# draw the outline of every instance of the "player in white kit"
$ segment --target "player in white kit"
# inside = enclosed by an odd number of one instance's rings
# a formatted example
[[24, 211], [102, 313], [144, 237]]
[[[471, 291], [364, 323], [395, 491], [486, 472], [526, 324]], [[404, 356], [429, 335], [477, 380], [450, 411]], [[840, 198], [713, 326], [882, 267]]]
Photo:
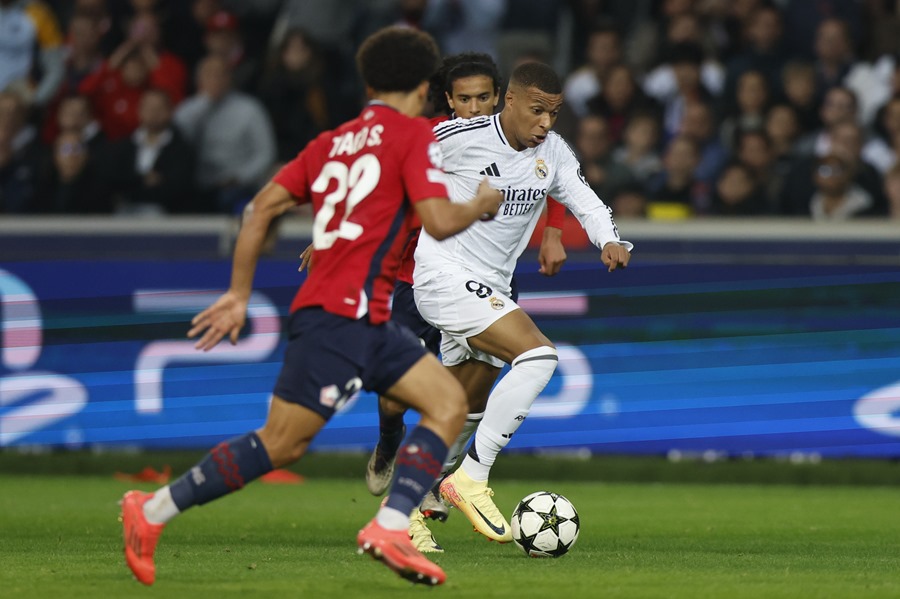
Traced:
[[610, 272], [628, 265], [632, 243], [621, 241], [610, 210], [585, 183], [577, 157], [559, 135], [551, 131], [562, 103], [562, 85], [551, 67], [540, 63], [526, 63], [514, 69], [505, 96], [505, 107], [500, 114], [465, 120], [450, 120], [433, 129], [441, 148], [451, 201], [468, 201], [486, 175], [492, 187], [502, 190], [505, 200], [494, 220], [476, 223], [464, 232], [442, 242], [422, 233], [415, 255], [414, 292], [417, 307], [424, 319], [442, 331], [441, 355], [444, 363], [465, 386], [472, 373], [485, 368], [500, 369], [506, 362], [512, 369], [496, 384], [463, 464], [440, 484], [442, 498], [465, 513], [477, 531], [498, 542], [511, 542], [509, 524], [491, 500], [493, 493], [487, 484], [493, 461], [527, 416], [530, 408], [551, 377], [558, 361], [555, 347], [510, 297], [510, 283], [517, 259], [525, 249], [549, 194], [573, 212], [601, 253], [601, 260]]

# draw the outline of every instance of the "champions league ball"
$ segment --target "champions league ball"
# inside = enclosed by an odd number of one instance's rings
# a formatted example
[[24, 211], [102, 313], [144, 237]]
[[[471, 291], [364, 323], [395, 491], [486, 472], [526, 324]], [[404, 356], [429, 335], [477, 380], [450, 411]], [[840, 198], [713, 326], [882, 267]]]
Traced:
[[530, 494], [520, 501], [513, 513], [510, 523], [514, 543], [530, 557], [558, 557], [567, 553], [577, 540], [580, 529], [579, 517], [572, 503], [562, 495], [545, 491], [541, 491]]

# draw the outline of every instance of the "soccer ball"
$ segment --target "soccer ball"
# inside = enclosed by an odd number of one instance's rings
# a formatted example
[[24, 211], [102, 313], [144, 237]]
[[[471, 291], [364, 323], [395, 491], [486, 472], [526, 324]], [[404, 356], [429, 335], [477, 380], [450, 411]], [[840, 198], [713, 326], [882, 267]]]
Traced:
[[580, 529], [579, 517], [573, 504], [566, 498], [560, 494], [544, 491], [540, 491], [531, 494], [520, 501], [513, 513], [510, 524], [514, 543], [530, 557], [559, 557], [568, 552], [577, 540]]

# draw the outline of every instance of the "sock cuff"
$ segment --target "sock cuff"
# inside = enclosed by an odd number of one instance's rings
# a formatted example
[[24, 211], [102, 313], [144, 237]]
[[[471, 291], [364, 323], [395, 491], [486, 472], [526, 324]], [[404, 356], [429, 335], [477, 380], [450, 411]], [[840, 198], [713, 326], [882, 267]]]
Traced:
[[471, 413], [467, 415], [467, 423], [477, 423], [482, 420], [484, 416], [484, 412], [477, 413]]
[[540, 346], [526, 351], [525, 351], [514, 359], [511, 364], [512, 367], [524, 362], [539, 360], [551, 360], [558, 363], [558, 353], [555, 347], [549, 346]]
[[250, 446], [254, 449], [257, 456], [260, 461], [260, 467], [267, 472], [273, 469], [273, 467], [268, 452], [260, 438], [256, 432], [251, 432], [247, 435]]

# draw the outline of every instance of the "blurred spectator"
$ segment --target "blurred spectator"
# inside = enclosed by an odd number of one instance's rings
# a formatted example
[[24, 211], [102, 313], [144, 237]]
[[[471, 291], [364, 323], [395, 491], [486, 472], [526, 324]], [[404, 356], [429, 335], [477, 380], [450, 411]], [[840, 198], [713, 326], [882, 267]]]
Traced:
[[[515, 63], [524, 54], [541, 55], [540, 61], [550, 64], [563, 76], [572, 70], [571, 47], [574, 25], [571, 20], [571, 2], [567, 0], [507, 0], [507, 7], [500, 23], [496, 42], [497, 48], [497, 61], [501, 73], [510, 74], [515, 67]], [[578, 62], [583, 58], [579, 52]]]
[[755, 70], [751, 70], [743, 73], [738, 80], [735, 106], [720, 125], [720, 134], [724, 146], [733, 150], [736, 146], [736, 138], [739, 130], [762, 129], [765, 119], [765, 114], [770, 97], [766, 80], [761, 72]]
[[159, 88], [165, 90], [176, 104], [183, 98], [186, 85], [184, 67], [180, 60], [169, 52], [158, 50], [159, 32], [157, 23], [153, 15], [141, 15], [131, 22], [130, 35], [100, 67], [83, 81], [79, 91], [90, 98], [96, 115], [110, 141], [117, 141], [130, 135], [139, 125], [138, 108], [143, 92], [151, 88]]
[[874, 215], [874, 203], [870, 194], [853, 182], [850, 166], [844, 159], [834, 153], [817, 160], [813, 176], [816, 190], [808, 202], [808, 212], [814, 220], [845, 220], [853, 217]]
[[401, 4], [411, 4], [422, 5], [424, 11], [420, 26], [434, 35], [442, 51], [446, 56], [468, 51], [486, 53], [492, 56], [497, 56], [496, 38], [507, 7], [507, 0], [401, 0]]
[[666, 150], [663, 161], [664, 169], [650, 185], [647, 212], [648, 217], [652, 219], [680, 219], [687, 218], [697, 213], [708, 212], [708, 190], [698, 189], [698, 183], [694, 175], [700, 156], [697, 145], [691, 138], [681, 135], [672, 140]]
[[831, 87], [842, 85], [844, 79], [848, 74], [853, 63], [853, 51], [852, 44], [846, 23], [838, 19], [830, 18], [821, 22], [817, 30], [815, 44], [815, 61], [817, 97], [822, 98]]
[[792, 61], [786, 64], [782, 72], [782, 85], [786, 100], [796, 113], [801, 132], [808, 133], [818, 129], [822, 124], [819, 114], [820, 106], [816, 93], [815, 70], [811, 63]]
[[782, 3], [784, 12], [786, 51], [789, 55], [802, 59], [812, 59], [815, 55], [816, 39], [820, 24], [826, 19], [839, 19], [846, 24], [851, 39], [858, 40], [862, 18], [862, 11], [860, 5], [860, 0], [794, 0]]
[[175, 17], [169, 31], [171, 36], [167, 39], [169, 49], [180, 57], [184, 62], [188, 72], [195, 72], [196, 66], [206, 53], [205, 35], [209, 21], [218, 12], [223, 10], [221, 0], [183, 0], [176, 3], [173, 9]]
[[20, 155], [29, 152], [31, 147], [36, 147], [37, 132], [35, 127], [28, 122], [28, 107], [22, 93], [15, 91], [1, 91], [0, 96], [0, 128], [9, 138], [14, 153]]
[[771, 154], [770, 182], [764, 186], [769, 204], [770, 211], [777, 214], [781, 211], [781, 197], [782, 191], [796, 159], [795, 144], [799, 134], [799, 127], [796, 113], [790, 105], [784, 104], [779, 104], [772, 107], [767, 114], [765, 130], [769, 143]]
[[628, 169], [632, 178], [644, 187], [662, 170], [662, 161], [657, 150], [659, 142], [659, 126], [657, 117], [652, 114], [636, 114], [629, 120], [624, 133], [624, 144], [613, 152], [613, 157], [616, 163]]
[[880, 57], [888, 55], [897, 55], [900, 51], [900, 9], [897, 2], [889, 0], [863, 0], [863, 16], [865, 21], [862, 28], [865, 33], [863, 37], [862, 58], [868, 61], [877, 61]]
[[770, 108], [766, 116], [765, 131], [770, 141], [773, 153], [777, 160], [782, 158], [789, 159], [793, 157], [795, 150], [795, 145], [800, 133], [800, 128], [797, 114], [793, 107], [787, 104], [776, 104]]
[[875, 213], [886, 214], [886, 200], [883, 193], [883, 183], [877, 169], [862, 160], [861, 152], [863, 145], [863, 133], [858, 123], [849, 120], [833, 124], [827, 135], [829, 142], [826, 154], [801, 157], [794, 161], [781, 193], [780, 205], [786, 214], [808, 214], [808, 201], [813, 193], [812, 185], [814, 181], [818, 160], [827, 156], [836, 156], [840, 159], [848, 177], [853, 184], [864, 191], [870, 200], [870, 208]]
[[102, 34], [100, 26], [95, 18], [88, 14], [79, 12], [75, 14], [69, 22], [65, 49], [66, 55], [64, 80], [61, 89], [65, 93], [70, 93], [76, 91], [84, 78], [101, 66], [104, 57], [101, 48], [101, 40]]
[[864, 160], [875, 167], [881, 174], [885, 174], [897, 163], [898, 149], [900, 149], [900, 97], [894, 97], [880, 111], [875, 128], [876, 135], [864, 145], [862, 152]]
[[884, 191], [888, 201], [888, 216], [895, 221], [900, 220], [900, 165], [895, 165], [885, 174], [884, 181]]
[[738, 130], [735, 153], [738, 164], [746, 168], [752, 179], [755, 195], [759, 196], [761, 204], [755, 211], [759, 213], [767, 212], [778, 213], [778, 200], [783, 180], [786, 175], [786, 171], [779, 172], [776, 168], [776, 160], [771, 141], [763, 129]]
[[584, 117], [589, 111], [587, 104], [588, 100], [602, 92], [602, 81], [610, 69], [620, 62], [622, 56], [620, 32], [611, 24], [601, 24], [594, 28], [590, 33], [585, 51], [586, 63], [567, 76], [564, 85], [564, 101], [570, 106], [577, 117]]
[[723, 89], [725, 81], [725, 70], [708, 48], [703, 37], [703, 28], [696, 14], [688, 12], [680, 14], [670, 20], [666, 41], [659, 56], [658, 65], [645, 76], [643, 86], [651, 96], [659, 98], [667, 97], [676, 92], [677, 85], [672, 67], [667, 61], [668, 52], [675, 46], [684, 43], [693, 43], [705, 48], [705, 57], [701, 66], [701, 79], [704, 86], [714, 96], [720, 95]]
[[279, 46], [289, 29], [301, 28], [307, 31], [324, 53], [327, 76], [340, 85], [338, 97], [331, 108], [335, 122], [342, 122], [356, 116], [364, 99], [354, 60], [355, 44], [349, 41], [358, 39], [355, 35], [363, 5], [362, 0], [285, 0], [276, 20], [270, 40], [270, 47]]
[[893, 79], [897, 64], [896, 56], [900, 54], [883, 55], [871, 63], [859, 61], [854, 63], [842, 83], [856, 94], [860, 102], [858, 111], [860, 122], [866, 126], [871, 126], [875, 120], [879, 111], [893, 95]]
[[708, 34], [712, 39], [717, 56], [727, 65], [733, 58], [745, 49], [748, 25], [753, 14], [765, 4], [769, 4], [769, 0], [705, 0], [696, 7], [697, 11], [703, 16]]
[[92, 160], [88, 149], [76, 132], [64, 132], [58, 136], [53, 146], [53, 155], [49, 173], [42, 178], [38, 193], [40, 210], [44, 212], [72, 214], [111, 213], [111, 203], [109, 194], [100, 177], [96, 161]]
[[[0, 91], [14, 88], [25, 97], [28, 103], [43, 106], [53, 98], [62, 81], [64, 72], [64, 61], [61, 32], [56, 16], [44, 3], [37, 0], [0, 0], [0, 77]], [[40, 73], [40, 79], [34, 80], [35, 73]]]
[[13, 138], [11, 130], [0, 127], [0, 214], [13, 214], [29, 212], [33, 210], [34, 187], [38, 179], [37, 172], [37, 165], [29, 161], [21, 154], [15, 154], [13, 147]]
[[86, 96], [74, 95], [61, 99], [56, 115], [57, 127], [57, 135], [61, 132], [71, 132], [77, 134], [82, 142], [87, 145], [91, 155], [100, 158], [107, 156], [109, 143], [91, 109], [90, 102]]
[[599, 197], [606, 202], [612, 202], [619, 192], [629, 186], [633, 186], [634, 181], [629, 170], [613, 160], [612, 155], [612, 149], [613, 145], [608, 124], [601, 116], [590, 115], [580, 120], [576, 137], [575, 150], [579, 157], [582, 167], [582, 172], [586, 181]]
[[219, 56], [209, 56], [199, 63], [197, 74], [197, 93], [182, 103], [176, 110], [175, 121], [195, 148], [197, 157], [196, 185], [203, 196], [206, 210], [230, 213], [241, 210], [244, 202], [250, 199], [270, 171], [276, 157], [276, 145], [271, 123], [262, 104], [255, 98], [232, 89], [230, 72], [227, 62]]
[[648, 209], [648, 200], [646, 194], [639, 185], [623, 188], [612, 201], [610, 205], [617, 219], [624, 218], [646, 218]]
[[746, 28], [746, 48], [728, 62], [725, 87], [723, 95], [724, 102], [729, 105], [734, 103], [738, 80], [743, 73], [752, 70], [762, 72], [773, 95], [779, 95], [781, 91], [781, 75], [786, 59], [782, 44], [783, 25], [781, 15], [777, 9], [772, 6], [763, 6], [751, 12]]
[[767, 213], [767, 202], [760, 190], [756, 179], [748, 166], [741, 163], [729, 163], [724, 169], [716, 182], [712, 203], [712, 213], [717, 215], [734, 216], [757, 216]]
[[663, 127], [664, 139], [668, 140], [679, 133], [688, 103], [709, 103], [713, 100], [711, 95], [702, 84], [700, 70], [703, 59], [703, 52], [701, 47], [695, 44], [688, 43], [678, 45], [672, 48], [668, 58], [668, 64], [672, 67], [676, 82], [676, 89], [671, 95], [655, 98], [664, 104]]
[[680, 134], [693, 141], [699, 154], [694, 176], [698, 184], [708, 192], [716, 181], [721, 169], [728, 160], [729, 152], [722, 143], [715, 126], [715, 122], [711, 106], [703, 102], [693, 101], [686, 104], [683, 120], [680, 127]]
[[207, 54], [219, 56], [227, 61], [232, 72], [233, 84], [236, 89], [247, 91], [255, 89], [259, 67], [255, 60], [246, 53], [237, 19], [232, 13], [222, 10], [213, 14], [207, 22], [204, 40]]
[[857, 122], [857, 112], [858, 102], [855, 94], [847, 88], [841, 87], [834, 87], [827, 92], [819, 110], [819, 116], [822, 124], [821, 128], [802, 137], [798, 142], [796, 150], [799, 155], [804, 156], [814, 155], [820, 157], [828, 154], [831, 150], [830, 131], [836, 124], [847, 121]]
[[621, 141], [625, 127], [631, 115], [636, 112], [649, 112], [659, 108], [655, 102], [647, 97], [638, 86], [629, 67], [624, 64], [618, 64], [608, 70], [602, 82], [601, 93], [588, 101], [589, 114], [595, 114], [603, 117], [607, 122], [613, 144], [617, 146]]
[[161, 90], [151, 89], [143, 93], [139, 109], [140, 127], [129, 137], [119, 142], [111, 153], [106, 176], [117, 200], [115, 210], [119, 213], [147, 215], [170, 213], [198, 212], [199, 208], [193, 205], [193, 177], [195, 160], [192, 149], [172, 123], [173, 108], [168, 94]]
[[694, 0], [663, 0], [658, 3], [658, 13], [652, 18], [646, 19], [638, 25], [624, 45], [628, 63], [641, 72], [646, 72], [665, 55], [665, 49], [669, 31], [673, 22], [680, 16], [692, 14], [694, 9]]
[[278, 48], [271, 55], [260, 86], [259, 95], [273, 121], [278, 124], [275, 130], [278, 148], [278, 162], [286, 162], [294, 158], [303, 147], [320, 132], [328, 128], [332, 122], [329, 113], [329, 97], [337, 92], [328, 88], [323, 59], [317, 48], [303, 30], [295, 29], [288, 33]]

